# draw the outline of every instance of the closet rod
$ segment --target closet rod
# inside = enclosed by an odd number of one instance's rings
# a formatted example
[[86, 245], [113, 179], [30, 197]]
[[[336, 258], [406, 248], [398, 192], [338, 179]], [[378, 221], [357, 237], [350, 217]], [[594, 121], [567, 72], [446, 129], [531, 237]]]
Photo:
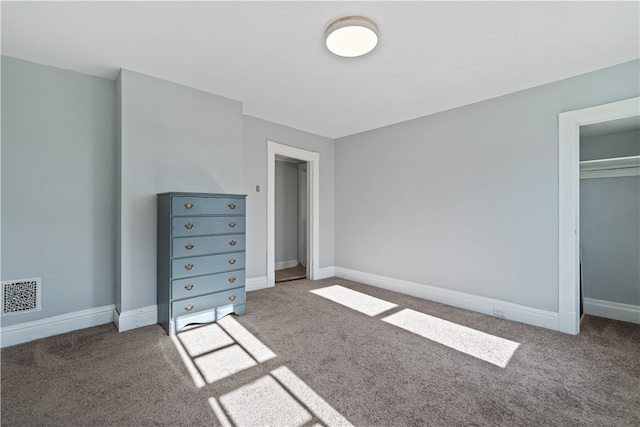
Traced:
[[601, 159], [585, 161], [580, 161], [580, 178], [599, 178], [612, 177], [633, 176], [640, 175], [640, 155], [632, 156], [613, 158]]

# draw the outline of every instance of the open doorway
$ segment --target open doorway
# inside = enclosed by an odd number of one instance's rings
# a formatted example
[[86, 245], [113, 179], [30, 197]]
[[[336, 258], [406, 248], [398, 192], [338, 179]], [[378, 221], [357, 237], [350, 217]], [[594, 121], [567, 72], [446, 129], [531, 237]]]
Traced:
[[580, 272], [580, 165], [579, 160], [580, 148], [580, 128], [584, 126], [640, 116], [640, 97], [630, 99], [578, 110], [559, 113], [559, 138], [558, 169], [559, 175], [558, 210], [559, 214], [558, 265], [558, 329], [564, 333], [578, 334], [580, 329], [580, 316], [582, 306]]
[[583, 307], [584, 314], [640, 324], [640, 116], [580, 126], [580, 254], [581, 260]]
[[307, 278], [306, 268], [308, 264], [307, 238], [308, 234], [307, 225], [307, 163], [299, 160], [286, 157], [276, 154], [275, 176], [275, 283], [280, 283]]
[[284, 159], [306, 165], [306, 200], [304, 212], [304, 227], [306, 231], [305, 247], [301, 250], [307, 254], [301, 254], [300, 258], [306, 261], [306, 278], [313, 280], [319, 276], [319, 181], [320, 157], [318, 153], [281, 144], [271, 141], [267, 141], [267, 193], [267, 287], [275, 286], [276, 258], [276, 203], [275, 199], [276, 191], [276, 159]]

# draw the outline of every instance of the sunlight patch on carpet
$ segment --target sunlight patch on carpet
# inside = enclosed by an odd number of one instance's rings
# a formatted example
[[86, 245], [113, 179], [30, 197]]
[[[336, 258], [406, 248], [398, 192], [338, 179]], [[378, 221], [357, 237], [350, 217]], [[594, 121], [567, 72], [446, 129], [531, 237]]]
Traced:
[[267, 375], [223, 395], [217, 399], [213, 397], [209, 398], [209, 403], [223, 427], [240, 426], [309, 426], [313, 427], [323, 425], [353, 427], [351, 423], [332, 407], [304, 382], [285, 366], [273, 370]]
[[247, 330], [236, 320], [232, 316], [227, 316], [217, 321], [220, 326], [258, 362], [261, 363], [276, 357], [276, 354], [272, 351], [251, 333]]
[[[220, 404], [232, 420], [233, 424], [239, 426], [302, 426], [312, 420], [312, 415], [271, 376], [266, 376], [219, 397]], [[211, 398], [210, 403], [216, 413], [215, 406], [211, 401], [216, 399]]]
[[276, 357], [276, 354], [272, 351], [231, 316], [226, 316], [215, 323], [199, 326], [194, 325], [185, 329], [176, 336], [171, 336], [172, 340], [197, 388], [202, 388], [208, 383], [217, 381]]
[[195, 328], [181, 332], [178, 337], [186, 350], [191, 357], [199, 356], [234, 344], [234, 340], [229, 335], [223, 331], [221, 327], [214, 323], [204, 326]]
[[331, 426], [352, 426], [352, 424], [332, 407], [313, 390], [290, 370], [287, 367], [283, 366], [271, 371], [271, 375], [277, 379], [286, 389], [300, 401], [318, 418], [326, 425]]
[[446, 346], [503, 368], [504, 369], [520, 344], [509, 340], [505, 339], [435, 317], [409, 309], [404, 309], [381, 320]]
[[395, 304], [337, 285], [327, 287], [309, 291], [310, 292], [370, 316], [374, 316], [398, 306]]
[[196, 387], [199, 388], [205, 387], [206, 383], [204, 379], [193, 362], [193, 361], [181, 343], [177, 336], [171, 336], [173, 343], [176, 348]]
[[256, 361], [238, 345], [234, 345], [229, 347], [195, 358], [194, 363], [202, 374], [207, 383], [212, 383], [235, 374], [249, 368], [257, 365]]

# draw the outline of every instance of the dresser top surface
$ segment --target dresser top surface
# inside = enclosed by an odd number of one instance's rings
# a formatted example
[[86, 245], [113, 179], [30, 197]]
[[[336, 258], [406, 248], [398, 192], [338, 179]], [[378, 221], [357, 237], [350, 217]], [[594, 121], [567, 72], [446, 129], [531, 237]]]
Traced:
[[217, 193], [205, 193], [183, 192], [166, 192], [162, 193], [158, 193], [157, 196], [162, 196], [166, 195], [178, 197], [202, 197], [223, 198], [245, 198], [246, 195], [239, 194]]

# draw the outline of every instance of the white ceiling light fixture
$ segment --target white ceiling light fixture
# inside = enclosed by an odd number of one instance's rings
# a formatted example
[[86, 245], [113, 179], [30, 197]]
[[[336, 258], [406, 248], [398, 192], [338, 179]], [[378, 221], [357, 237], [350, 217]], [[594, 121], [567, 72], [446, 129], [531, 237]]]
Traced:
[[346, 57], [357, 57], [368, 53], [374, 49], [378, 42], [378, 27], [373, 21], [367, 18], [359, 16], [348, 16], [333, 21], [328, 27], [325, 33], [326, 43], [327, 48], [333, 53], [339, 56]]

